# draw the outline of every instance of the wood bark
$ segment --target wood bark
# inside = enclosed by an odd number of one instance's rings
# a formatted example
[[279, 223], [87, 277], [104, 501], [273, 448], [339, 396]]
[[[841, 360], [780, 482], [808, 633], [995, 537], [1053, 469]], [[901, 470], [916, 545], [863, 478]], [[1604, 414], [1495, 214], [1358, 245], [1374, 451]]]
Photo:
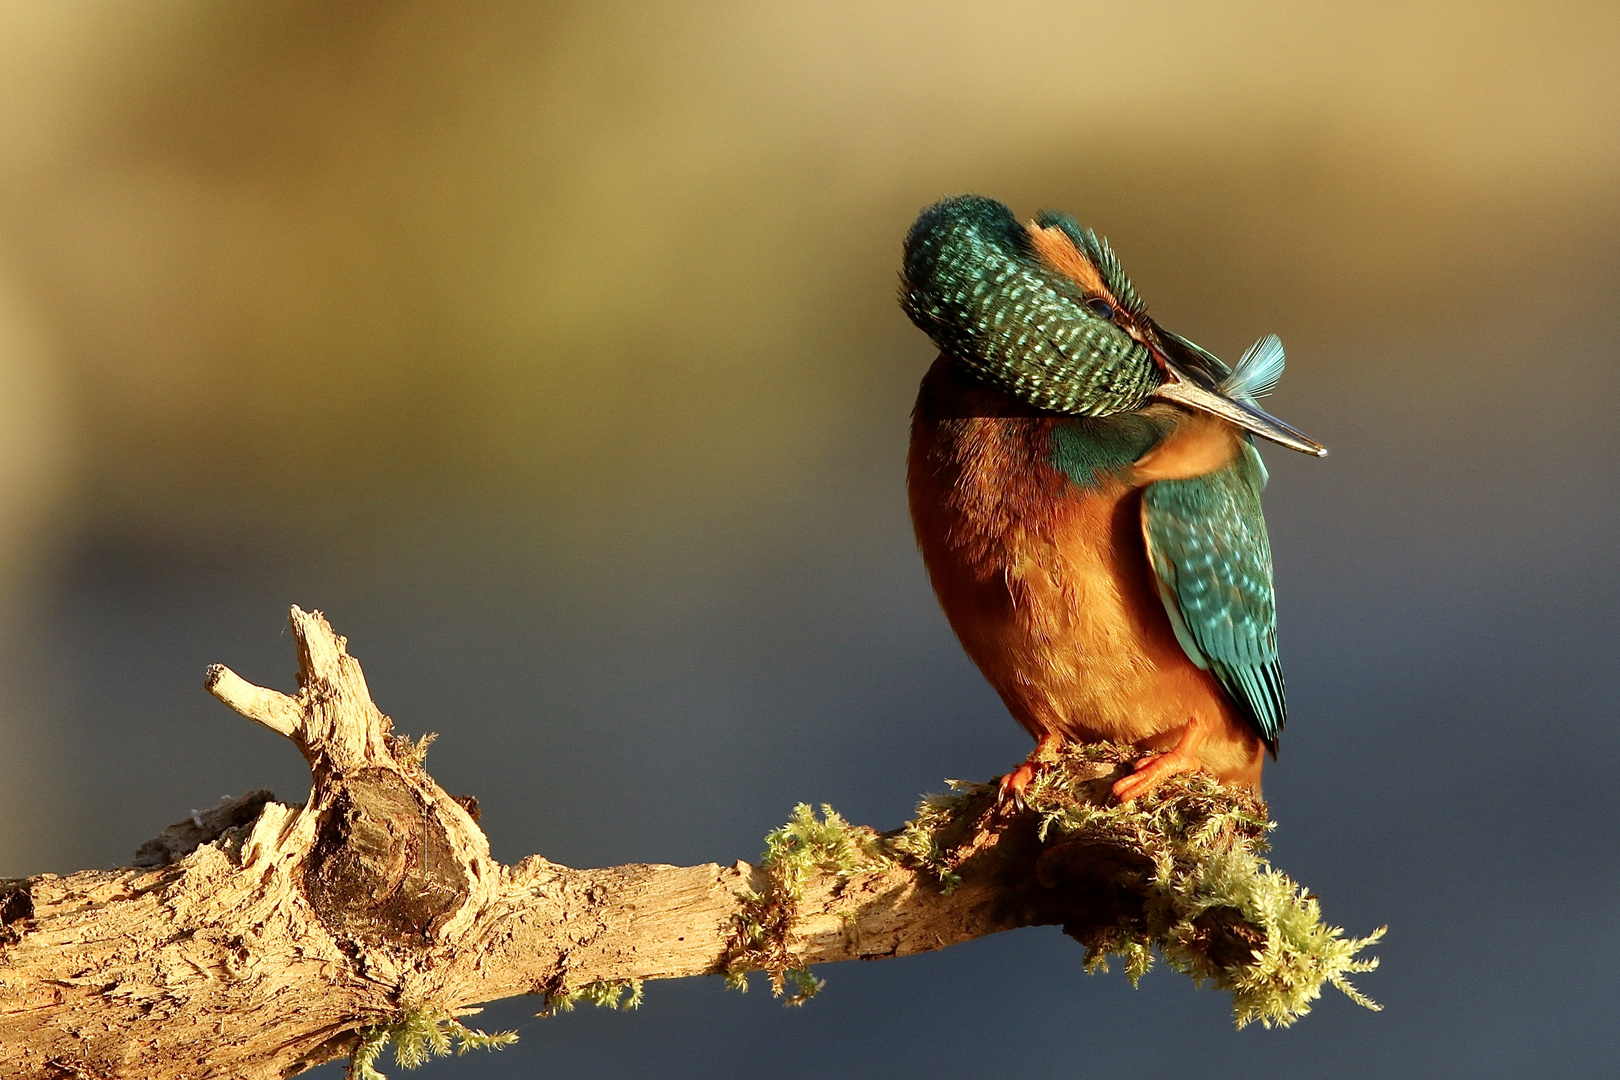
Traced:
[[[535, 855], [509, 867], [493, 860], [471, 804], [447, 795], [422, 768], [424, 746], [396, 736], [370, 697], [361, 669], [321, 614], [291, 610], [300, 673], [295, 697], [253, 685], [221, 666], [209, 670], [209, 691], [237, 712], [293, 740], [311, 765], [314, 786], [305, 806], [280, 805], [260, 791], [179, 824], [142, 849], [139, 867], [0, 882], [0, 1076], [19, 1078], [280, 1078], [350, 1053], [365, 1033], [417, 1010], [450, 1013], [513, 994], [559, 994], [601, 981], [679, 978], [751, 966], [736, 937], [750, 894], [769, 890], [764, 870], [748, 863], [570, 869]], [[910, 955], [1019, 926], [1056, 923], [1081, 940], [1142, 917], [1146, 857], [1125, 847], [1041, 841], [1032, 813], [998, 813], [988, 802], [953, 840], [960, 885], [947, 893], [932, 871], [892, 859], [853, 873], [811, 872], [777, 951], [791, 966]], [[1246, 951], [1245, 926], [1218, 929]]]

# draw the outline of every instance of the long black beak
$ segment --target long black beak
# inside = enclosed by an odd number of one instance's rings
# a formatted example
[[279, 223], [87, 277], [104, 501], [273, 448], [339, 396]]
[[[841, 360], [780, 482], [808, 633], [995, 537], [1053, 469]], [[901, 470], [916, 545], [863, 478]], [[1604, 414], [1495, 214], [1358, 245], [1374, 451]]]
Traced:
[[1153, 392], [1153, 396], [1217, 416], [1266, 439], [1303, 453], [1318, 457], [1326, 456], [1328, 450], [1287, 424], [1266, 413], [1248, 400], [1230, 397], [1211, 384], [1207, 373], [1195, 354], [1178, 363], [1172, 354], [1180, 351], [1175, 346], [1198, 348], [1173, 335], [1167, 335], [1176, 345], [1171, 345], [1161, 338], [1154, 350], [1162, 361], [1169, 378]]

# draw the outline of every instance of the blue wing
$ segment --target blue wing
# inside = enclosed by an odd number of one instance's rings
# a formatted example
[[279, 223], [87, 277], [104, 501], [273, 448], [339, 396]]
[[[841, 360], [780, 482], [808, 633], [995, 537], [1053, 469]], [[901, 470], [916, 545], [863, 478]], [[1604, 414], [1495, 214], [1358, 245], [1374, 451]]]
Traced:
[[1286, 719], [1284, 683], [1278, 660], [1271, 552], [1259, 500], [1267, 476], [1256, 450], [1245, 441], [1242, 453], [1229, 465], [1213, 473], [1189, 479], [1159, 481], [1146, 486], [1143, 499], [1143, 531], [1160, 594], [1183, 649], [1198, 666], [1212, 672], [1273, 753]]

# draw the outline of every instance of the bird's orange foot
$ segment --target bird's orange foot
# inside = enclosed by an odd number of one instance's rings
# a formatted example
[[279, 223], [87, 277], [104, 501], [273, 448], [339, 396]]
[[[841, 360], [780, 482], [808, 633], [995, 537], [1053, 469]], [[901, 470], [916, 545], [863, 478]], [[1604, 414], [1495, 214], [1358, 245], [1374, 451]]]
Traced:
[[1115, 796], [1122, 802], [1128, 802], [1150, 793], [1168, 779], [1178, 774], [1198, 771], [1202, 765], [1196, 756], [1171, 751], [1165, 753], [1141, 759], [1136, 762], [1133, 773], [1116, 782], [1112, 789]]
[[1168, 752], [1137, 760], [1132, 773], [1118, 781], [1113, 787], [1113, 793], [1122, 803], [1131, 801], [1149, 793], [1173, 776], [1183, 773], [1195, 772], [1202, 768], [1201, 752], [1208, 735], [1208, 723], [1195, 715], [1187, 725], [1176, 745]]

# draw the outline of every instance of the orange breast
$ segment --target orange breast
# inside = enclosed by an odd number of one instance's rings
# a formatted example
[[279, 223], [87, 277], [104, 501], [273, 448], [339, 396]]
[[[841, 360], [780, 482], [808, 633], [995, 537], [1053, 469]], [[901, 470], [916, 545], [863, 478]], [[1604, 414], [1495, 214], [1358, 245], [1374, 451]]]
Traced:
[[1080, 488], [1046, 461], [1051, 429], [1060, 419], [1036, 412], [937, 363], [919, 397], [908, 469], [910, 503], [918, 541], [939, 601], [965, 649], [1020, 723], [1038, 739], [1049, 732], [1079, 741], [1112, 740], [1167, 750], [1194, 713], [1215, 721], [1204, 763], [1224, 779], [1257, 784], [1261, 748], [1214, 678], [1191, 662], [1176, 640], [1156, 588], [1141, 535], [1141, 490], [1135, 476]]

